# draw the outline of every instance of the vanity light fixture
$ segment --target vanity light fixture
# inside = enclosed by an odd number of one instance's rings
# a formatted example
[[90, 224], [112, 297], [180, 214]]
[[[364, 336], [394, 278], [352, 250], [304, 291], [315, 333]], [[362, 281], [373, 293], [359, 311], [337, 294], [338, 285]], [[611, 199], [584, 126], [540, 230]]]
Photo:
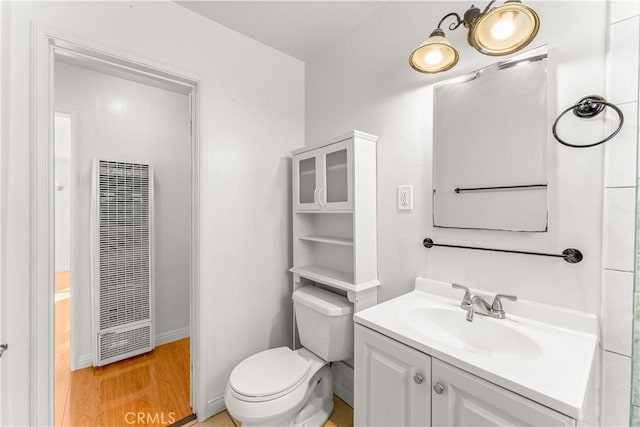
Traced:
[[441, 19], [436, 29], [431, 33], [429, 38], [410, 54], [409, 63], [414, 70], [424, 73], [437, 73], [449, 70], [458, 63], [459, 55], [457, 51], [445, 37], [444, 31], [440, 28], [444, 20], [450, 17], [455, 17], [456, 21], [449, 25], [449, 30], [453, 31], [462, 25], [469, 30], [467, 40], [470, 45], [483, 54], [493, 56], [503, 56], [519, 51], [530, 43], [538, 33], [539, 27], [539, 17], [534, 10], [522, 4], [520, 0], [506, 0], [503, 5], [491, 8], [496, 0], [492, 0], [483, 11], [472, 5], [464, 14], [462, 18], [457, 13], [453, 12], [446, 15]]

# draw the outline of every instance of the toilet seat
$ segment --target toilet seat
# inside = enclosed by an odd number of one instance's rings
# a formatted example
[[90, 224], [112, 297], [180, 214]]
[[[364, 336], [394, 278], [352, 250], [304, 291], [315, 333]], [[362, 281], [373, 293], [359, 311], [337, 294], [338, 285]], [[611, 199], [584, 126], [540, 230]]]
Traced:
[[[280, 393], [278, 397], [272, 396], [270, 400], [254, 401], [233, 391], [228, 382], [224, 399], [227, 410], [246, 427], [300, 427], [321, 426], [328, 418], [333, 408], [332, 389], [333, 391], [331, 371], [326, 363], [322, 364], [313, 362], [310, 372], [298, 386], [285, 393]], [[320, 418], [321, 422], [306, 423], [311, 417]], [[302, 409], [310, 402], [311, 413]], [[302, 414], [303, 421], [296, 422], [296, 416]]]
[[308, 376], [313, 362], [301, 356], [287, 347], [280, 347], [257, 353], [244, 360], [233, 369], [229, 382], [230, 390], [237, 399], [250, 402], [262, 402], [276, 399], [290, 393], [299, 386]]

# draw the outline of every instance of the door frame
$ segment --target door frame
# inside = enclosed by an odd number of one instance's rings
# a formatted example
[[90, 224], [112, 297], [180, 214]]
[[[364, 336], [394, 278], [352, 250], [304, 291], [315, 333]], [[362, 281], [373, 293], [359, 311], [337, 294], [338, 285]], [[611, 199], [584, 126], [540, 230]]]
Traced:
[[206, 407], [205, 361], [207, 360], [206, 349], [200, 338], [203, 329], [200, 307], [200, 240], [200, 183], [202, 179], [201, 154], [199, 136], [199, 95], [203, 79], [195, 73], [164, 64], [160, 64], [110, 47], [101, 46], [92, 41], [38, 24], [32, 24], [31, 71], [31, 161], [32, 191], [30, 210], [30, 263], [31, 319], [30, 340], [32, 352], [30, 363], [30, 416], [32, 425], [53, 425], [55, 404], [54, 299], [54, 149], [53, 119], [55, 114], [54, 95], [54, 63], [56, 52], [72, 53], [76, 58], [118, 68], [186, 87], [189, 91], [191, 123], [191, 203], [190, 334], [191, 365], [190, 376], [190, 402], [194, 413], [204, 415]]
[[[77, 254], [76, 245], [78, 233], [77, 226], [75, 204], [77, 195], [76, 191], [77, 185], [77, 181], [76, 177], [73, 173], [76, 169], [76, 145], [78, 129], [79, 110], [60, 105], [54, 104], [54, 115], [60, 113], [69, 116], [70, 122], [70, 146], [69, 169], [69, 197], [70, 209], [69, 216], [70, 220], [69, 239], [69, 255], [70, 325], [70, 370], [73, 371], [79, 369], [77, 341], [74, 337], [77, 330], [77, 321], [76, 314], [78, 311], [75, 282], [75, 269], [77, 264], [76, 259]], [[53, 144], [55, 163], [55, 134]], [[55, 339], [55, 323], [54, 325], [54, 341]], [[54, 235], [55, 233], [55, 219], [54, 221]], [[54, 193], [54, 204], [55, 202], [55, 191]], [[55, 240], [54, 242], [54, 253], [55, 251]]]

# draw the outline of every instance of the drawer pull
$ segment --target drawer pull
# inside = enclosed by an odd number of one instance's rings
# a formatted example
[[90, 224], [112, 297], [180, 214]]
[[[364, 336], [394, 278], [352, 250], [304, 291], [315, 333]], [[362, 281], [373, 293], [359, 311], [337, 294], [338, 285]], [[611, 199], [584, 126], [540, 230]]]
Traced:
[[422, 384], [424, 380], [424, 378], [421, 374], [417, 373], [413, 376], [413, 379], [416, 384]]

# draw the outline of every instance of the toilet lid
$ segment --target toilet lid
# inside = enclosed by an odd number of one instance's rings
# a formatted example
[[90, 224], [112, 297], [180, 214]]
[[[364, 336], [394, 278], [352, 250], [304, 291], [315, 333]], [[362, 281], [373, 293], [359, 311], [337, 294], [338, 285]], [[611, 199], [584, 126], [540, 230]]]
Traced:
[[245, 396], [258, 397], [266, 397], [281, 393], [296, 387], [306, 378], [312, 362], [300, 356], [295, 352], [286, 347], [279, 347], [254, 354], [241, 362], [232, 371], [229, 382], [234, 391]]

